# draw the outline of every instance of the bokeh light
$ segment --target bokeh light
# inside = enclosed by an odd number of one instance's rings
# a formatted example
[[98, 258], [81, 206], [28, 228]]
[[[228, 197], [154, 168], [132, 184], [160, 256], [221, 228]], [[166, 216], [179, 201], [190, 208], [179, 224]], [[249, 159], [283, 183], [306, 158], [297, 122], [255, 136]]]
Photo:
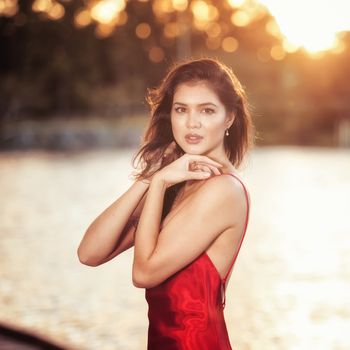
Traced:
[[223, 39], [222, 44], [222, 49], [227, 52], [233, 52], [237, 50], [239, 45], [238, 40], [231, 36]]
[[227, 0], [227, 1], [230, 6], [239, 8], [240, 7], [247, 1], [245, 0]]
[[10, 16], [8, 17], [15, 15], [18, 11], [18, 5], [16, 0], [0, 0], [0, 15], [6, 16]]
[[103, 0], [98, 2], [92, 7], [91, 12], [91, 17], [98, 22], [106, 24], [114, 22], [115, 20], [118, 16], [121, 11], [125, 8], [126, 4], [124, 0]]
[[[313, 57], [319, 57], [318, 52], [331, 52], [337, 55], [345, 50], [345, 46], [341, 38], [341, 33], [350, 29], [350, 2], [343, 0], [333, 0], [331, 7], [326, 1], [312, 0], [306, 1], [298, 0], [290, 1], [268, 0], [227, 0], [222, 4], [208, 0], [137, 0], [141, 3], [149, 3], [153, 11], [154, 17], [164, 25], [163, 34], [165, 39], [173, 39], [188, 32], [190, 28], [207, 33], [206, 46], [210, 49], [222, 47], [223, 51], [232, 52], [236, 50], [235, 45], [224, 39], [234, 27], [243, 29], [262, 19], [267, 19], [265, 26], [266, 33], [278, 39], [280, 45], [269, 48], [271, 58], [279, 60], [287, 54], [295, 52], [300, 49], [304, 49]], [[81, 8], [77, 9], [74, 16], [74, 23], [79, 29], [95, 23], [97, 36], [102, 38], [112, 34], [117, 26], [121, 26], [127, 22], [126, 4], [132, 0], [86, 0]], [[34, 0], [31, 5], [34, 12], [40, 13], [53, 20], [60, 20], [65, 14], [65, 4], [57, 0]], [[18, 0], [0, 0], [0, 16], [15, 16], [18, 11]], [[144, 40], [152, 35], [151, 24], [135, 23], [135, 36]], [[224, 21], [220, 13], [224, 9], [228, 12], [229, 20]], [[264, 49], [256, 55], [266, 62], [266, 53]], [[18, 16], [17, 25], [23, 22]]]
[[209, 27], [211, 22], [215, 22], [218, 19], [219, 13], [216, 7], [213, 5], [202, 0], [196, 0], [191, 3], [191, 10], [193, 14], [194, 20], [194, 26], [199, 30], [204, 30]]
[[206, 32], [208, 36], [209, 37], [214, 38], [219, 36], [222, 32], [222, 30], [221, 26], [217, 23], [212, 23], [206, 28]]
[[50, 19], [55, 20], [61, 19], [64, 16], [65, 12], [63, 5], [56, 1], [50, 0], [35, 0], [32, 5], [32, 7], [33, 11], [38, 12], [42, 12], [46, 14]]
[[239, 27], [243, 27], [249, 24], [250, 20], [250, 18], [247, 12], [240, 10], [235, 12], [234, 12], [231, 17], [231, 21], [234, 25]]
[[187, 9], [188, 5], [188, 1], [186, 0], [173, 0], [172, 4], [173, 4], [174, 9], [178, 11], [183, 11]]
[[270, 51], [271, 55], [272, 58], [277, 61], [282, 60], [285, 58], [286, 54], [282, 46], [278, 45], [276, 45], [272, 47]]
[[175, 9], [171, 0], [154, 0], [153, 5], [152, 3], [153, 12], [154, 12], [156, 16], [161, 17], [165, 14], [171, 13], [175, 11]]
[[87, 9], [83, 9], [77, 13], [74, 20], [77, 27], [84, 27], [90, 24], [92, 20], [90, 14], [90, 13]]
[[206, 40], [206, 45], [209, 49], [213, 50], [217, 50], [221, 45], [221, 39], [218, 37], [208, 37]]
[[157, 63], [161, 62], [164, 58], [165, 54], [162, 48], [161, 48], [157, 46], [154, 46], [150, 49], [149, 54], [149, 58], [151, 62]]
[[165, 37], [170, 39], [179, 36], [181, 31], [180, 32], [180, 27], [178, 23], [176, 22], [170, 22], [166, 24], [165, 25], [163, 31]]
[[140, 38], [141, 39], [145, 39], [149, 37], [151, 33], [151, 28], [149, 24], [147, 23], [142, 23], [138, 24], [135, 30], [136, 36]]

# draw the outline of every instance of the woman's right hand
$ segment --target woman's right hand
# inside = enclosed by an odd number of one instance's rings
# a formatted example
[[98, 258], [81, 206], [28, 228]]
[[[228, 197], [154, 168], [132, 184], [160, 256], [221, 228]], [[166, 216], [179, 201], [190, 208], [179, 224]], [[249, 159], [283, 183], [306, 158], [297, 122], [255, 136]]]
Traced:
[[153, 176], [159, 180], [163, 181], [167, 188], [181, 182], [191, 180], [202, 180], [210, 177], [212, 174], [217, 175], [221, 175], [220, 169], [223, 165], [217, 162], [206, 156], [202, 155], [197, 155], [186, 153], [185, 154], [168, 165], [156, 172]]
[[[172, 141], [167, 147], [164, 152], [163, 157], [159, 162], [159, 163], [154, 166], [156, 167], [154, 168], [159, 169], [163, 162], [164, 161], [169, 157], [172, 156], [174, 157], [175, 153], [176, 143], [175, 141]], [[153, 175], [148, 178], [144, 178], [141, 180], [140, 181], [145, 184], [149, 185], [153, 177], [157, 172], [157, 170]]]

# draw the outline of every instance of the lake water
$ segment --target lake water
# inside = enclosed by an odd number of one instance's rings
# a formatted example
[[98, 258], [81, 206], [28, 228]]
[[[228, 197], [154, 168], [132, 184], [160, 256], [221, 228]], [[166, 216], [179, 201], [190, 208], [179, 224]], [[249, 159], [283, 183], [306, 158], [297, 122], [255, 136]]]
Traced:
[[[147, 307], [143, 289], [133, 287], [131, 277], [132, 249], [98, 268], [85, 266], [78, 261], [76, 250], [86, 229], [93, 219], [131, 185], [131, 160], [134, 150], [76, 153], [12, 152], [0, 154], [0, 321], [26, 328], [80, 349], [103, 350], [142, 350], [146, 348], [147, 334]], [[248, 230], [227, 288], [225, 316], [232, 345], [234, 350], [311, 350], [350, 350], [350, 149], [301, 148], [297, 147], [266, 147], [254, 149], [240, 173], [250, 192], [252, 205]]]

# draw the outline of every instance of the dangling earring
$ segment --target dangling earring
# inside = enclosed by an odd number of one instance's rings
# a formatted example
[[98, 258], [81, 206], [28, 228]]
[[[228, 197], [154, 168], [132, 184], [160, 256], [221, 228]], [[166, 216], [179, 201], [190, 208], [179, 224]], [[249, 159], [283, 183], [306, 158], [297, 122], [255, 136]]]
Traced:
[[225, 135], [228, 136], [229, 134], [228, 129], [226, 129], [226, 131]]

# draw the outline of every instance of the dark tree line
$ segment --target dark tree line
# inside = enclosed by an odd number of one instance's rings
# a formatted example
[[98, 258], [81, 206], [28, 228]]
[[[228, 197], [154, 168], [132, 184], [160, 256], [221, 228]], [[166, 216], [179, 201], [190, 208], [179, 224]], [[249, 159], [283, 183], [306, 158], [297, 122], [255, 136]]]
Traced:
[[[31, 11], [33, 0], [18, 0], [19, 12], [11, 17], [0, 16], [0, 124], [29, 118], [46, 119], [59, 115], [70, 116], [76, 113], [105, 115], [118, 117], [127, 105], [143, 110], [145, 89], [157, 84], [167, 68], [178, 56], [177, 40], [165, 38], [163, 32], [165, 23], [158, 20], [152, 10], [152, 2], [128, 1], [126, 9], [128, 20], [124, 25], [118, 26], [112, 34], [105, 38], [97, 38], [95, 34], [96, 22], [82, 28], [77, 28], [74, 23], [74, 17], [79, 9], [85, 6], [85, 0], [61, 1], [66, 13], [60, 20], [50, 20], [44, 14]], [[268, 13], [245, 27], [236, 27], [229, 21], [233, 10], [227, 8], [227, 2], [215, 4], [219, 10], [218, 22], [226, 29], [224, 35], [235, 37], [239, 43], [239, 49], [232, 53], [225, 52], [220, 48], [212, 50], [205, 47], [206, 34], [197, 30], [192, 26], [189, 36], [192, 57], [207, 55], [220, 58], [233, 69], [246, 87], [254, 108], [256, 125], [270, 142], [280, 142], [283, 138], [298, 143], [312, 143], [312, 134], [322, 133], [330, 135], [340, 119], [350, 118], [349, 106], [350, 90], [348, 79], [350, 75], [350, 33], [344, 33], [345, 51], [339, 54], [330, 54], [318, 59], [311, 58], [300, 51], [286, 56], [284, 60], [263, 62], [257, 58], [257, 51], [262, 47], [269, 49], [280, 41], [266, 32], [265, 25], [270, 18]], [[135, 27], [142, 22], [150, 23], [152, 30], [150, 37], [142, 40], [135, 35]], [[154, 44], [164, 50], [164, 59], [158, 62], [149, 61], [149, 51]], [[177, 13], [167, 14], [167, 21], [177, 21]], [[193, 21], [189, 13], [188, 21]]]
[[[176, 57], [176, 39], [169, 40], [162, 37], [163, 24], [155, 19], [150, 4], [131, 0], [127, 6], [128, 20], [126, 24], [117, 28], [111, 36], [103, 39], [97, 39], [94, 33], [96, 25], [92, 24], [84, 28], [77, 29], [74, 24], [74, 15], [84, 4], [83, 0], [64, 2], [65, 14], [63, 18], [55, 21], [47, 19], [44, 15], [31, 11], [33, 0], [19, 0], [19, 11], [14, 17], [0, 17], [0, 45], [1, 49], [0, 64], [0, 97], [2, 101], [0, 108], [1, 118], [15, 118], [22, 114], [46, 117], [53, 113], [67, 113], [78, 110], [88, 110], [102, 105], [104, 97], [111, 98], [110, 94], [104, 95], [110, 86], [118, 86], [127, 89], [130, 100], [122, 103], [140, 102], [140, 96], [146, 87], [156, 83], [166, 68]], [[258, 41], [275, 41], [269, 35], [262, 35], [263, 22], [251, 27], [248, 31], [232, 27], [230, 31], [245, 45], [245, 49], [254, 49]], [[220, 57], [221, 51], [208, 52], [205, 48], [205, 34], [192, 30], [191, 35], [192, 56], [197, 52]], [[143, 41], [135, 36], [135, 28], [139, 22], [147, 22], [152, 24], [152, 36]], [[148, 51], [152, 45], [161, 46], [165, 52], [165, 60], [156, 63], [149, 62]], [[221, 12], [221, 20], [228, 22], [230, 13], [226, 10]], [[176, 13], [168, 19], [175, 20]]]

